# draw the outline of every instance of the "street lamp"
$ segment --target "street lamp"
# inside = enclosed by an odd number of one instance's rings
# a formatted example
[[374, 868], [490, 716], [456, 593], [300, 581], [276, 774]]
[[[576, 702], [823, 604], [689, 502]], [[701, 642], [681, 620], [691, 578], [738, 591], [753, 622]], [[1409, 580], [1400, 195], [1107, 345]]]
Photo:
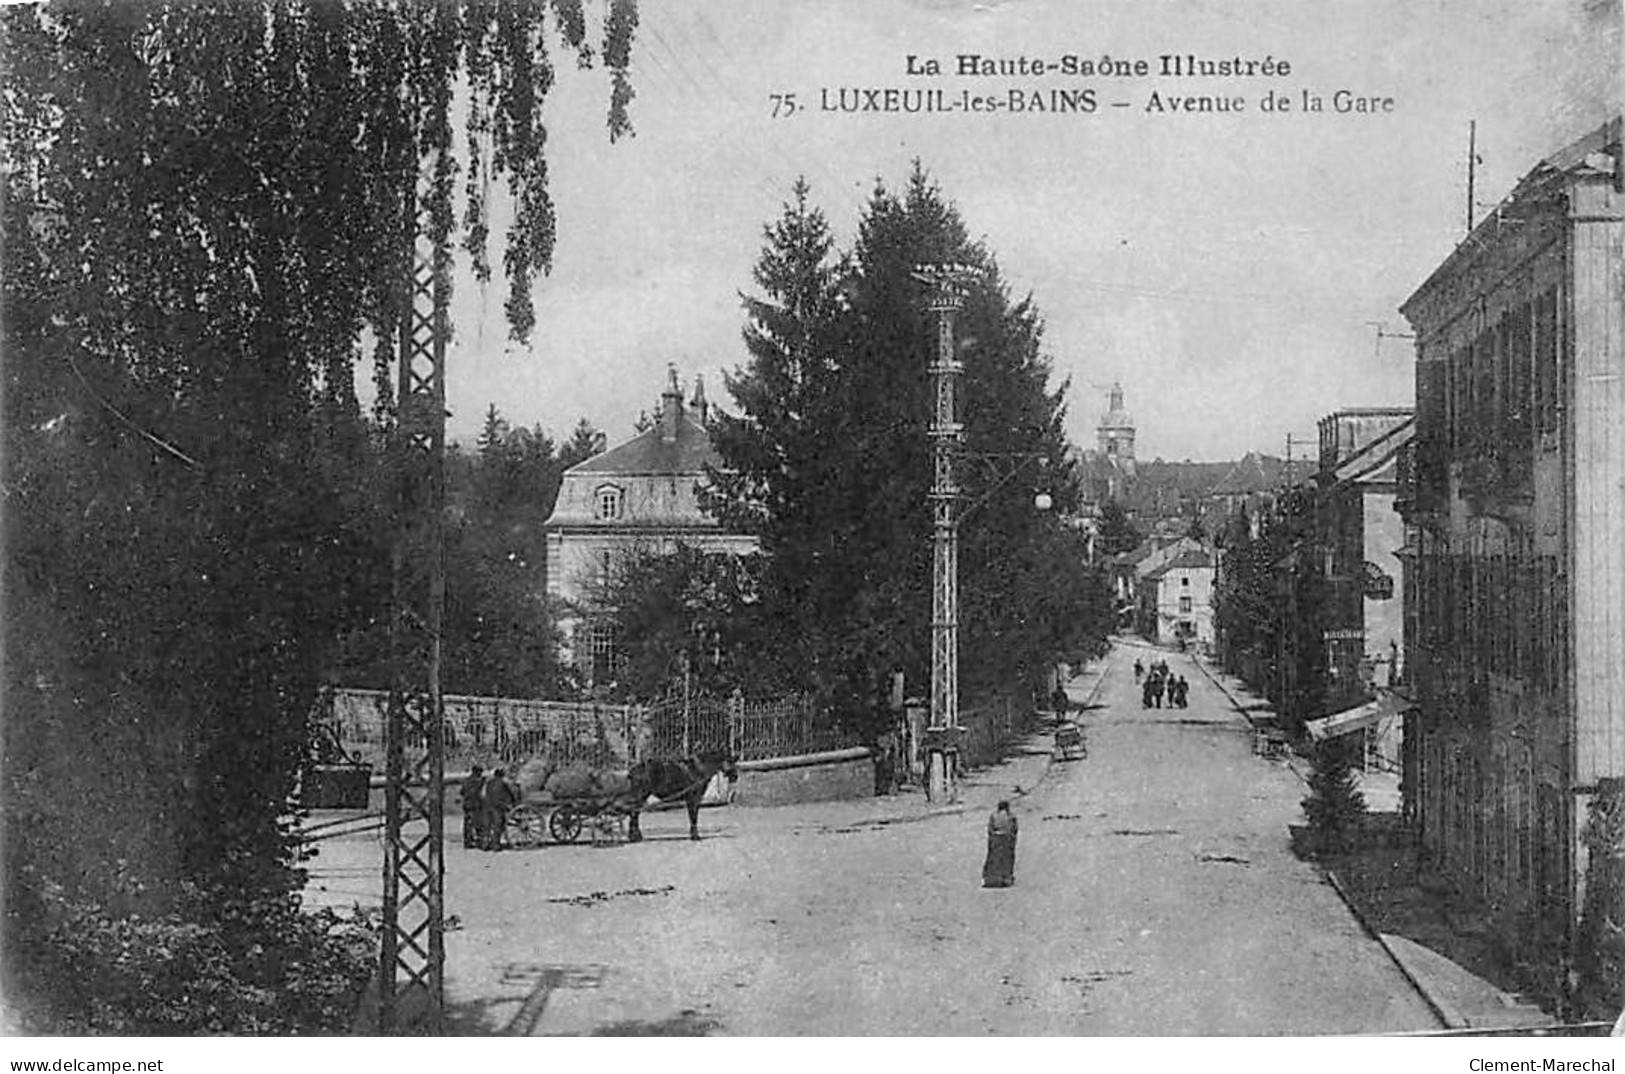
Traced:
[[978, 267], [955, 263], [916, 265], [912, 277], [931, 288], [926, 308], [937, 315], [937, 345], [935, 358], [928, 371], [932, 374], [934, 407], [928, 434], [933, 443], [934, 477], [928, 496], [933, 508], [933, 552], [930, 720], [925, 743], [928, 753], [927, 795], [931, 801], [956, 802], [958, 796], [955, 775], [961, 730], [958, 719], [958, 595], [957, 572], [958, 542], [956, 504], [960, 491], [954, 476], [954, 454], [964, 437], [964, 426], [957, 420], [956, 394], [963, 367], [954, 351], [954, 318], [963, 307], [969, 287], [983, 275]]
[[[937, 315], [937, 352], [929, 369], [933, 383], [933, 411], [928, 433], [933, 445], [934, 480], [927, 495], [933, 509], [932, 623], [930, 720], [924, 743], [928, 753], [927, 794], [929, 801], [953, 803], [958, 799], [956, 772], [962, 729], [958, 721], [958, 527], [960, 519], [987, 502], [991, 495], [1030, 462], [1047, 463], [1045, 455], [1019, 455], [1020, 463], [962, 513], [956, 510], [961, 491], [955, 479], [954, 463], [964, 441], [964, 425], [957, 420], [957, 383], [965, 368], [956, 355], [953, 324], [971, 285], [983, 277], [983, 269], [959, 263], [917, 264], [911, 277], [931, 288], [926, 308]], [[1049, 492], [1039, 492], [1032, 500], [1037, 511], [1048, 511], [1054, 504]]]

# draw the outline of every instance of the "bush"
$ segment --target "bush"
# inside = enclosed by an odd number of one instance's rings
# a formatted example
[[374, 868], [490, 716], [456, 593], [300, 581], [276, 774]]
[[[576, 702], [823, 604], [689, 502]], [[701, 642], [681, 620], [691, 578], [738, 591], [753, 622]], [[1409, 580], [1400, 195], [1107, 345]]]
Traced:
[[76, 1034], [157, 1035], [280, 1035], [344, 1033], [349, 1030], [358, 999], [376, 969], [376, 913], [301, 912], [293, 895], [250, 898], [233, 903], [228, 911], [198, 915], [205, 903], [189, 891], [180, 911], [153, 918], [112, 916], [99, 905], [69, 897], [56, 888], [45, 893], [53, 921], [40, 946], [39, 976], [49, 984], [50, 1032]]
[[1318, 853], [1335, 853], [1351, 848], [1366, 808], [1354, 774], [1352, 760], [1353, 747], [1347, 738], [1333, 738], [1318, 744], [1313, 755], [1314, 769], [1308, 781], [1311, 794], [1301, 801]]
[[1589, 854], [1585, 899], [1575, 953], [1578, 1004], [1584, 1016], [1613, 1019], [1625, 1004], [1625, 779], [1602, 778], [1596, 797], [1590, 802], [1588, 819], [1582, 837]]

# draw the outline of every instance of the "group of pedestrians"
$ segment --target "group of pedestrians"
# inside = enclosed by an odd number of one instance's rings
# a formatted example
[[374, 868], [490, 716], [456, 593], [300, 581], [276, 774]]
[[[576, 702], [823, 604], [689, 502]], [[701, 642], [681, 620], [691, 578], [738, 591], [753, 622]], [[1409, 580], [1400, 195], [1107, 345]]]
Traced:
[[1165, 698], [1169, 707], [1186, 708], [1188, 703], [1188, 683], [1184, 676], [1173, 676], [1166, 662], [1159, 658], [1153, 662], [1148, 671], [1139, 659], [1134, 666], [1136, 680], [1142, 682], [1142, 708], [1163, 708]]
[[501, 767], [496, 768], [488, 777], [481, 765], [476, 764], [461, 785], [461, 800], [463, 815], [463, 844], [465, 848], [496, 851], [504, 850], [508, 813], [518, 800], [518, 792]]

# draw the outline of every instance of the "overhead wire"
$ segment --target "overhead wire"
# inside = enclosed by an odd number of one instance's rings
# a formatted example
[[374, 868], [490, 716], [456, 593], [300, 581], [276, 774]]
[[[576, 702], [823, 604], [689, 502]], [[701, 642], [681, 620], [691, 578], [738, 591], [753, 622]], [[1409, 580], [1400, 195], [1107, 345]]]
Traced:
[[[806, 154], [807, 161], [797, 164], [781, 144], [778, 133], [782, 126], [770, 126], [764, 141], [768, 149], [796, 173], [806, 175], [811, 167], [829, 184], [829, 194], [846, 200], [846, 190], [840, 179], [829, 167], [821, 154]], [[686, 28], [680, 21], [673, 20], [671, 26], [684, 46], [742, 113], [749, 113], [752, 107], [722, 75], [703, 49], [696, 47]], [[705, 27], [718, 51], [723, 53], [731, 68], [738, 69], [738, 63], [726, 49], [710, 24], [706, 22]]]
[[[665, 95], [673, 101], [685, 98], [693, 102], [685, 111], [704, 110], [706, 95], [696, 80], [685, 71], [680, 71], [675, 54], [653, 26], [646, 26], [670, 60], [664, 59], [652, 45], [643, 53], [654, 66], [654, 71], [670, 83]], [[764, 172], [752, 154], [748, 152], [731, 136], [724, 135], [723, 152], [745, 166], [729, 169], [737, 175], [749, 176], [749, 182], [764, 194], [782, 201], [789, 189], [788, 183]], [[679, 84], [680, 79], [688, 84], [690, 91], [684, 91]]]
[[[664, 17], [665, 8], [660, 8], [663, 17], [646, 19], [647, 27], [656, 47], [666, 54], [667, 59], [707, 108], [718, 105], [727, 111], [741, 110], [748, 114], [751, 107], [703, 55], [681, 25]], [[815, 155], [809, 155], [803, 163], [797, 163], [771, 133], [760, 141], [742, 142], [731, 126], [723, 136], [739, 157], [747, 162], [757, 175], [772, 177], [775, 201], [781, 204], [789, 199], [793, 179], [814, 174], [829, 184], [829, 194], [845, 198], [846, 191], [836, 175]], [[721, 100], [715, 90], [708, 90], [689, 68], [670, 38], [675, 39], [695, 59], [697, 66], [705, 69], [727, 100]], [[772, 164], [762, 152], [764, 146], [768, 152], [779, 159], [780, 164]], [[661, 30], [662, 23], [671, 32], [670, 37]]]
[[196, 470], [203, 470], [202, 464], [177, 447], [148, 430], [132, 419], [100, 394], [85, 376], [69, 351], [64, 351], [63, 354], [76, 377], [95, 401], [141, 437], [168, 454]]

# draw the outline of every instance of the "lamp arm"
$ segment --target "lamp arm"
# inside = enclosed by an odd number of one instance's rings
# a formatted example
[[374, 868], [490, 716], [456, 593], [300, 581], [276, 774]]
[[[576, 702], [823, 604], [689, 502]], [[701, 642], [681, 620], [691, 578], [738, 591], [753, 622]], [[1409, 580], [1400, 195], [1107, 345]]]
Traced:
[[957, 514], [957, 520], [962, 521], [988, 502], [990, 498], [1011, 481], [1032, 463], [1045, 461], [1048, 457], [1044, 455], [1030, 455], [1021, 461], [976, 500]]

